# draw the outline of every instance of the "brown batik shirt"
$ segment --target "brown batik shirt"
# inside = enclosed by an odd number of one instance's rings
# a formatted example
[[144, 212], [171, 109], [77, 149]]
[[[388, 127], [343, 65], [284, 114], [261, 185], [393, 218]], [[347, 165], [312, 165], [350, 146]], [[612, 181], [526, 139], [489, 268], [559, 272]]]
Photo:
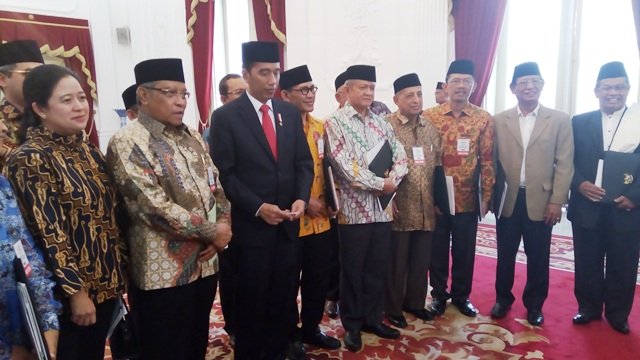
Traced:
[[[385, 117], [393, 127], [396, 137], [403, 146], [408, 160], [408, 173], [399, 185], [394, 200], [399, 212], [394, 218], [392, 227], [394, 231], [432, 231], [435, 227], [435, 217], [433, 189], [434, 170], [437, 165], [441, 165], [441, 140], [437, 129], [423, 117], [419, 115], [417, 120], [410, 120], [399, 112], [395, 112]], [[424, 160], [420, 159], [420, 153], [424, 154]]]

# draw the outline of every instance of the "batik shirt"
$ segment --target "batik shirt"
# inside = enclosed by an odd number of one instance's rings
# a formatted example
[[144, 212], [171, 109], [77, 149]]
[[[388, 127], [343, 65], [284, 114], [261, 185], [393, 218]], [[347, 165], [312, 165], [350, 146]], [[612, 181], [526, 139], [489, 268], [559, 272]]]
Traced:
[[57, 314], [61, 308], [60, 303], [54, 299], [53, 292], [55, 282], [51, 279], [52, 275], [45, 267], [43, 256], [26, 228], [11, 187], [6, 178], [0, 176], [0, 360], [10, 359], [11, 346], [16, 345], [26, 345], [29, 341], [21, 330], [23, 322], [22, 321], [13, 267], [13, 260], [15, 256], [14, 244], [20, 240], [29, 261], [31, 272], [29, 279], [29, 286], [32, 291], [34, 302], [34, 308], [40, 317], [40, 325], [43, 331], [59, 329]]
[[[319, 145], [323, 145], [322, 153], [324, 157], [323, 137], [324, 129], [324, 123], [308, 114], [304, 125], [304, 130], [313, 160], [314, 168], [314, 177], [311, 189], [311, 198], [320, 199], [324, 204], [325, 198], [324, 189], [325, 189], [323, 161], [320, 156]], [[321, 233], [330, 230], [330, 224], [328, 216], [320, 216], [313, 218], [305, 213], [301, 218], [299, 236], [304, 236]]]
[[390, 124], [385, 120], [369, 111], [364, 117], [357, 112], [348, 102], [344, 107], [333, 113], [325, 123], [325, 131], [328, 145], [329, 157], [335, 171], [334, 177], [340, 190], [340, 211], [338, 215], [339, 224], [361, 224], [392, 221], [392, 205], [383, 210], [379, 207], [377, 198], [373, 193], [383, 189], [385, 179], [377, 176], [369, 170], [366, 158], [366, 153], [381, 142], [388, 141], [392, 150], [394, 163], [388, 175], [397, 186], [407, 173], [407, 159], [403, 146], [396, 138]]
[[6, 172], [16, 194], [28, 228], [36, 241], [44, 250], [49, 268], [53, 271], [61, 296], [68, 297], [83, 289], [96, 304], [119, 296], [124, 289], [122, 246], [124, 241], [118, 223], [117, 212], [118, 202], [116, 189], [108, 175], [103, 155], [97, 147], [87, 141], [84, 132], [69, 136], [58, 135], [42, 126], [29, 128], [26, 141], [7, 160]]
[[0, 170], [1, 172], [11, 151], [17, 147], [18, 143], [18, 132], [22, 118], [22, 114], [18, 112], [16, 108], [5, 99], [0, 100], [0, 121], [4, 122], [4, 123], [8, 129], [8, 138], [4, 140], [0, 146]]
[[205, 262], [198, 261], [198, 255], [216, 235], [216, 223], [208, 221], [208, 213], [217, 204], [211, 188], [223, 200], [219, 202], [219, 216], [230, 211], [217, 181], [217, 173], [200, 134], [184, 125], [176, 128], [164, 125], [141, 111], [139, 118], [116, 133], [109, 142], [106, 161], [125, 200], [131, 219], [128, 235], [131, 257], [130, 265], [134, 283], [139, 289], [150, 290], [186, 285], [202, 277], [217, 273], [218, 262], [217, 255]]
[[[451, 109], [449, 102], [424, 110], [423, 116], [437, 128], [441, 136], [442, 142], [442, 162], [446, 176], [453, 176], [455, 192], [455, 213], [476, 212], [477, 194], [478, 187], [482, 190], [482, 199], [484, 204], [488, 204], [491, 198], [493, 185], [495, 181], [495, 174], [493, 162], [494, 122], [490, 114], [477, 106], [469, 103], [464, 107], [460, 116], [455, 118]], [[478, 177], [474, 174], [480, 174], [481, 186], [477, 185]], [[479, 165], [479, 173], [475, 172]]]
[[[400, 213], [395, 217], [392, 227], [394, 231], [432, 231], [435, 227], [435, 214], [433, 190], [434, 169], [437, 165], [441, 165], [441, 142], [439, 134], [436, 128], [420, 115], [417, 120], [410, 120], [398, 112], [386, 116], [386, 118], [393, 127], [396, 137], [404, 147], [408, 160], [408, 173], [398, 187], [394, 200]], [[419, 158], [421, 153], [424, 158]]]

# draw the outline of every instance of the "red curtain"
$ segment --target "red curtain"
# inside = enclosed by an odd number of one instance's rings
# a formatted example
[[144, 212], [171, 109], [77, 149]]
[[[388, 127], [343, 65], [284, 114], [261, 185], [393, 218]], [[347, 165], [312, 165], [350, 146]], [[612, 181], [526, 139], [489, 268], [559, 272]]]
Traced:
[[[98, 100], [97, 94], [94, 57], [88, 21], [86, 20], [56, 17], [22, 13], [0, 11], [0, 38], [1, 42], [23, 39], [31, 39], [36, 41], [41, 48], [43, 55], [59, 58], [63, 60], [66, 66], [74, 71], [80, 77], [82, 89], [89, 95], [90, 114], [93, 114], [93, 102]], [[91, 115], [85, 131], [93, 144], [100, 145], [94, 119]]]
[[285, 67], [284, 51], [286, 44], [286, 19], [285, 0], [252, 0], [256, 32], [258, 41], [273, 41], [279, 43], [280, 57], [280, 66], [283, 71]]
[[491, 74], [500, 32], [504, 16], [507, 0], [454, 0], [453, 7], [453, 14], [455, 21], [455, 49], [456, 59], [469, 59], [475, 64], [475, 77], [477, 84], [477, 88], [470, 98], [471, 103], [480, 106], [485, 95]]
[[214, 0], [185, 0], [186, 10], [187, 34], [187, 41], [191, 47], [193, 60], [195, 89], [195, 95], [200, 117], [198, 129], [201, 133], [209, 126], [209, 122], [212, 102], [212, 85], [213, 79], [212, 75], [213, 53], [214, 23], [214, 15], [215, 5]]
[[637, 45], [640, 52], [640, 0], [630, 0], [632, 1], [632, 5], [635, 23]]

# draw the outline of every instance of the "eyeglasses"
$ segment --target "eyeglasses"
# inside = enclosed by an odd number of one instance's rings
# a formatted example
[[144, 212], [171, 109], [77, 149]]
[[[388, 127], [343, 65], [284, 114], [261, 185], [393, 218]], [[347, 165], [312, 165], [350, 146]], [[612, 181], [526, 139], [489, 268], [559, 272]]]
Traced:
[[447, 83], [454, 85], [458, 85], [463, 84], [466, 86], [471, 86], [474, 82], [474, 80], [472, 79], [467, 79], [455, 78], [447, 81]]
[[297, 89], [291, 89], [291, 91], [297, 91], [301, 93], [302, 95], [306, 95], [310, 92], [311, 94], [315, 94], [317, 92], [318, 88], [317, 86], [311, 86], [309, 87], [304, 87]]
[[25, 69], [23, 70], [19, 69], [15, 69], [13, 70], [9, 70], [9, 72], [14, 73], [25, 75], [25, 76], [33, 70], [34, 69]]
[[235, 96], [239, 96], [245, 93], [246, 89], [238, 89], [234, 91], [232, 91], [227, 93], [226, 96], [231, 96], [229, 95]]
[[544, 80], [540, 79], [525, 79], [516, 82], [516, 86], [521, 88], [524, 87], [528, 86], [530, 84], [536, 87], [537, 87], [541, 86], [544, 82]]
[[605, 92], [610, 92], [613, 90], [615, 90], [617, 92], [623, 92], [629, 90], [629, 86], [625, 84], [617, 84], [619, 85], [611, 86], [606, 85], [604, 86], [600, 86], [598, 89], [598, 91]]
[[180, 97], [181, 98], [186, 100], [190, 97], [190, 93], [187, 91], [180, 91], [172, 89], [162, 88], [157, 88], [153, 87], [143, 86], [143, 88], [160, 92], [167, 97], [167, 98], [172, 99], [179, 95]]

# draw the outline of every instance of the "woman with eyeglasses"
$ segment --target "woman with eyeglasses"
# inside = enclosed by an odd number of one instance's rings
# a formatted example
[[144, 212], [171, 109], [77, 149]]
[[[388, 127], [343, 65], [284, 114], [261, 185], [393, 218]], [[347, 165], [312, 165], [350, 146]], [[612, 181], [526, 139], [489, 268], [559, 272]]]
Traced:
[[14, 188], [27, 225], [36, 240], [44, 249], [45, 257], [57, 283], [56, 293], [63, 304], [63, 312], [60, 318], [60, 331], [57, 351], [58, 359], [103, 360], [106, 336], [118, 298], [124, 292], [122, 236], [116, 217], [118, 200], [114, 184], [107, 174], [105, 160], [99, 149], [88, 141], [84, 131], [90, 115], [87, 98], [76, 76], [66, 68], [54, 65], [44, 65], [32, 70], [26, 77], [24, 83], [25, 111], [20, 135], [22, 144], [7, 160], [9, 179]]

